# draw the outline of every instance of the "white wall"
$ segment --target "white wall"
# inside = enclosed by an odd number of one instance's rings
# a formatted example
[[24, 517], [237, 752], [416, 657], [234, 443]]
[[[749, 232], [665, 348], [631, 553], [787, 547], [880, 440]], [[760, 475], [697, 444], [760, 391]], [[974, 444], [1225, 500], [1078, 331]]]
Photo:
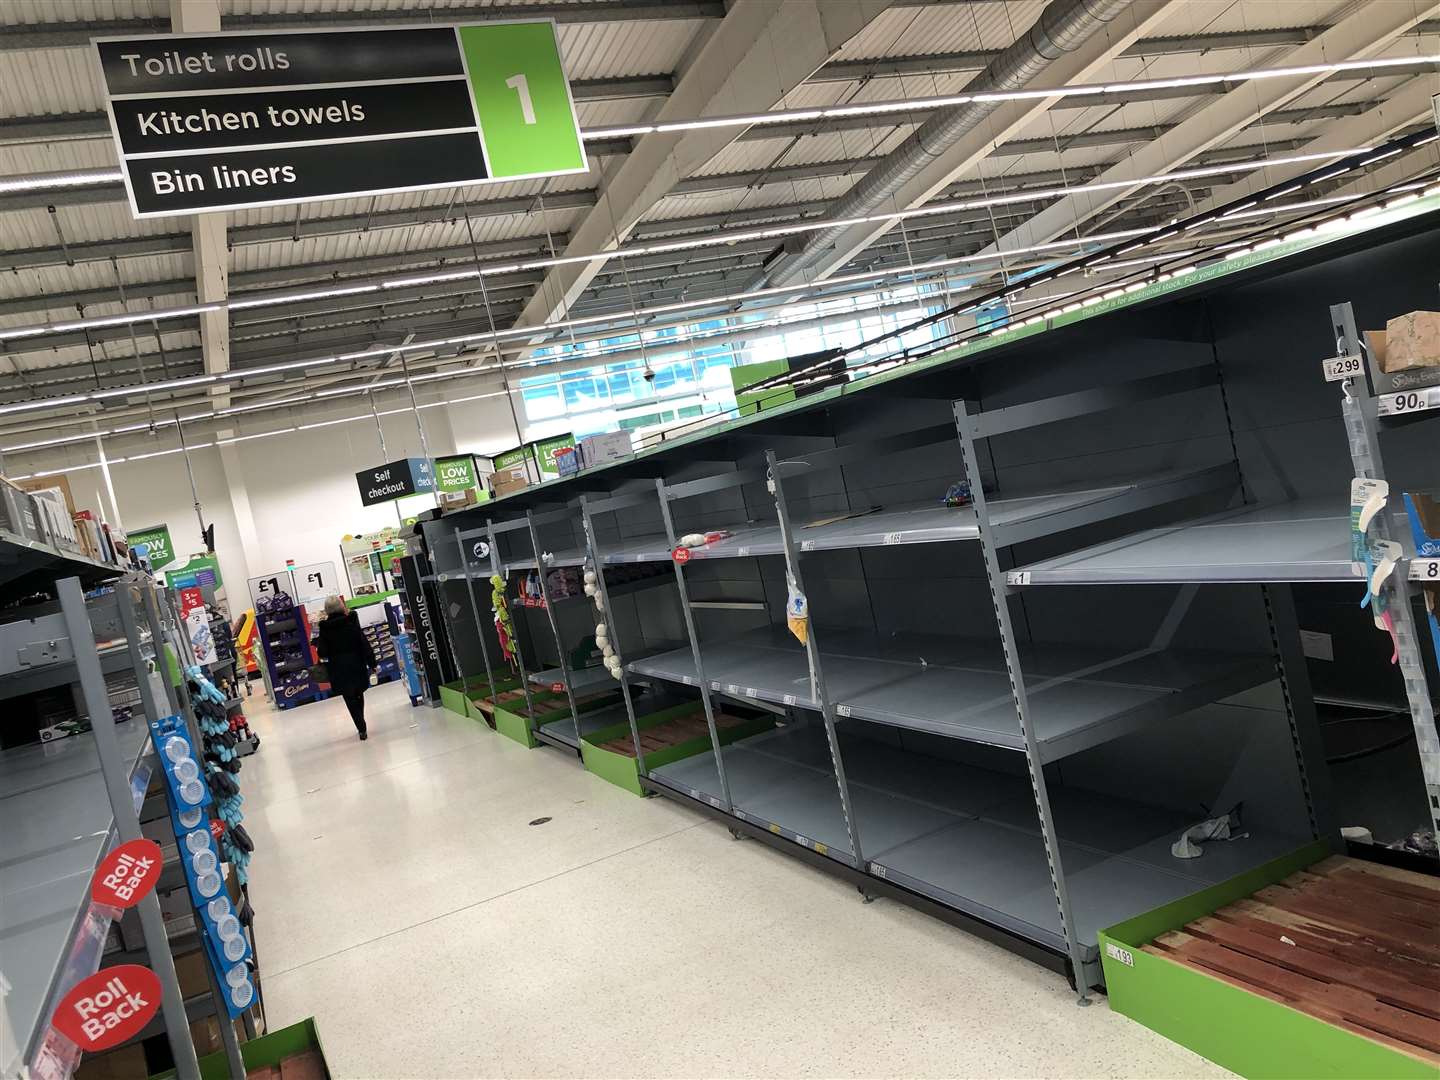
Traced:
[[[356, 422], [248, 439], [230, 445], [239, 467], [255, 528], [254, 543], [243, 542], [220, 450], [212, 446], [192, 450], [190, 457], [205, 521], [214, 524], [216, 553], [234, 609], [248, 607], [247, 578], [283, 569], [288, 558], [300, 565], [330, 561], [339, 569], [341, 537], [369, 532], [398, 523], [395, 503], [362, 507], [354, 473], [371, 465], [424, 454], [414, 416], [408, 411], [383, 417], [384, 454], [374, 421], [367, 417]], [[122, 523], [128, 528], [167, 524], [181, 561], [202, 548], [183, 454], [172, 453], [113, 465], [111, 470]], [[421, 410], [428, 450], [435, 457], [458, 452], [495, 453], [516, 445], [512, 416], [504, 396]], [[6, 457], [5, 473], [19, 475], [94, 462], [94, 444]], [[67, 474], [78, 507], [98, 509], [107, 521], [112, 517], [100, 469], [89, 468]], [[115, 458], [175, 449], [179, 444], [172, 428], [157, 435], [107, 442], [107, 453]], [[351, 403], [329, 410], [266, 416], [270, 426], [319, 422], [356, 411]], [[262, 430], [261, 423], [251, 419], [235, 434], [246, 435]], [[211, 441], [215, 434], [186, 431], [191, 443]], [[434, 505], [423, 499], [407, 501], [406, 514], [417, 512], [414, 503]], [[402, 401], [393, 399], [379, 407], [396, 408]]]

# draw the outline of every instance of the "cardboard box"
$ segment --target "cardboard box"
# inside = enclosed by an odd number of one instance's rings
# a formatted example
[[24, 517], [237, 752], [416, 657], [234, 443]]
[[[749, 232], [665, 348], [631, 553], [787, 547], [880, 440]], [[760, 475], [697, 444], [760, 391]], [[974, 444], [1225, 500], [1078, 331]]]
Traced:
[[1377, 367], [1382, 371], [1388, 371], [1387, 365], [1387, 335], [1385, 330], [1367, 330], [1363, 332], [1366, 345]]
[[1406, 510], [1411, 524], [1415, 556], [1423, 558], [1432, 558], [1440, 556], [1440, 493], [1410, 492], [1405, 495]]
[[449, 492], [442, 491], [437, 493], [437, 502], [443, 510], [454, 510], [478, 504], [479, 500], [476, 490], [468, 489], [463, 491]]
[[174, 962], [183, 998], [189, 998], [209, 993], [211, 989], [209, 965], [208, 959], [203, 949], [195, 949], [175, 957]]
[[1380, 361], [1380, 369], [1388, 373], [1416, 368], [1440, 367], [1440, 312], [1416, 311], [1390, 320], [1386, 328], [1385, 350]]
[[95, 1055], [86, 1055], [72, 1075], [75, 1080], [134, 1080], [150, 1075], [146, 1055], [142, 1044], [138, 1042]]
[[518, 464], [497, 470], [490, 478], [491, 489], [495, 498], [500, 498], [530, 486], [531, 482], [524, 464]]
[[65, 508], [67, 518], [73, 517], [77, 511], [68, 479], [64, 474], [59, 475], [14, 481], [15, 484], [23, 490], [33, 494], [38, 492], [50, 490], [59, 491]]
[[634, 451], [632, 437], [630, 431], [618, 431], [594, 435], [582, 440], [579, 445], [581, 456], [581, 468], [591, 468], [624, 458], [632, 455]]

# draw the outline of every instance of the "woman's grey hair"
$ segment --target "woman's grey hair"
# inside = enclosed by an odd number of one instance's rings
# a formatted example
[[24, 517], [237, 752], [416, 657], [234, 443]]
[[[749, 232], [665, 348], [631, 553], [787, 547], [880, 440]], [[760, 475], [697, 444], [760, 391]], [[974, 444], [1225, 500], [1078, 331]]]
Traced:
[[326, 598], [324, 609], [326, 616], [344, 614], [346, 607], [343, 600], [337, 595], [333, 595]]

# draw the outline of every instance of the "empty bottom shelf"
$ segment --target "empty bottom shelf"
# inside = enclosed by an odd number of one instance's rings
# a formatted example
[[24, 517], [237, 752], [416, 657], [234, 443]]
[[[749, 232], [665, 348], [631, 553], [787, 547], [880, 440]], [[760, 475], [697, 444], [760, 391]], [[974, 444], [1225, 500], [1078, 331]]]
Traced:
[[[893, 745], [841, 732], [841, 749], [862, 847], [870, 872], [1049, 947], [1063, 951], [1064, 941], [1029, 779], [1024, 773], [1003, 773], [904, 751]], [[1180, 861], [1170, 854], [1170, 844], [1195, 818], [1179, 812], [1057, 785], [1050, 790], [1068, 891], [1084, 957], [1094, 959], [1098, 930], [1224, 880], [1301, 846], [1307, 839], [1253, 830], [1248, 838], [1206, 844], [1201, 858]], [[822, 726], [806, 725], [780, 729], [724, 748], [724, 764], [737, 815], [770, 827], [773, 831], [853, 866], [853, 852]], [[712, 805], [721, 805], [721, 787], [712, 751], [653, 770], [653, 778]]]

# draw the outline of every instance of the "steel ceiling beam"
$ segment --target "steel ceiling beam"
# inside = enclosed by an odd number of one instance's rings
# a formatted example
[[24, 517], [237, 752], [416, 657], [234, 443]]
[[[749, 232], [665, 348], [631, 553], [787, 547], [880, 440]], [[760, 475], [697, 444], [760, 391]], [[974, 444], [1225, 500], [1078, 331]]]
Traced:
[[[963, 51], [829, 62], [810, 79], [811, 83], [864, 80], [889, 77], [979, 72], [998, 54], [1000, 50], [969, 50]], [[1226, 49], [1293, 47], [1305, 44], [1324, 31], [1326, 26], [1236, 31], [1142, 38], [1119, 55], [1127, 57], [1143, 57], [1203, 53]], [[1425, 20], [1408, 32], [1410, 36], [1440, 32], [1440, 20]]]
[[[298, 241], [345, 234], [353, 234], [446, 222], [453, 224], [464, 219], [451, 202], [432, 206], [304, 219], [294, 223], [285, 222], [231, 227], [230, 248], [270, 242]], [[190, 251], [189, 233], [173, 233], [154, 236], [0, 252], [0, 272], [33, 267], [155, 255], [184, 254]], [[596, 195], [591, 189], [551, 194], [541, 200], [535, 196], [521, 196], [470, 203], [470, 217], [477, 219], [538, 213], [542, 200], [546, 211], [589, 207], [595, 205]]]
[[[586, 3], [462, 4], [442, 9], [446, 23], [468, 23], [510, 19], [554, 18], [559, 23], [590, 23], [657, 20], [711, 20], [724, 18], [724, 0], [590, 0]], [[91, 37], [161, 34], [170, 32], [169, 19], [140, 17], [32, 24], [7, 27], [0, 48], [15, 49], [78, 48], [88, 46]], [[311, 29], [341, 26], [361, 27], [414, 24], [423, 21], [413, 10], [387, 8], [242, 15], [227, 15], [221, 20], [224, 31], [252, 30]]]
[[[473, 249], [468, 245], [449, 246], [361, 258], [297, 264], [252, 271], [237, 271], [229, 275], [233, 293], [287, 284], [293, 287], [320, 287], [328, 280], [347, 285], [365, 284], [364, 274], [400, 270], [422, 271], [445, 264], [472, 264], [477, 250], [481, 257], [497, 258], [522, 254], [543, 257], [550, 253], [547, 237], [540, 235], [478, 243]], [[61, 310], [118, 302], [119, 296], [113, 285], [52, 294], [44, 294], [0, 300], [0, 316], [48, 310]], [[193, 278], [176, 278], [125, 283], [128, 295], [152, 298], [187, 295], [194, 292]], [[555, 238], [558, 246], [564, 233]]]
[[[1210, 149], [1221, 147], [1237, 133], [1327, 80], [1324, 72], [1261, 80], [1245, 88], [1243, 93], [1225, 94], [1192, 113], [1160, 139], [1140, 147], [1101, 174], [1101, 181], [1121, 183], [1139, 177], [1162, 174], [1191, 162]], [[1424, 3], [1413, 5], [1362, 5], [1309, 42], [1294, 49], [1282, 58], [1286, 66], [1303, 67], [1337, 59], [1361, 59], [1374, 55], [1440, 9], [1440, 4]], [[1062, 235], [1122, 200], [1134, 188], [1118, 187], [1106, 191], [1078, 193], [1057, 201], [1000, 240], [999, 248], [1026, 247]]]

